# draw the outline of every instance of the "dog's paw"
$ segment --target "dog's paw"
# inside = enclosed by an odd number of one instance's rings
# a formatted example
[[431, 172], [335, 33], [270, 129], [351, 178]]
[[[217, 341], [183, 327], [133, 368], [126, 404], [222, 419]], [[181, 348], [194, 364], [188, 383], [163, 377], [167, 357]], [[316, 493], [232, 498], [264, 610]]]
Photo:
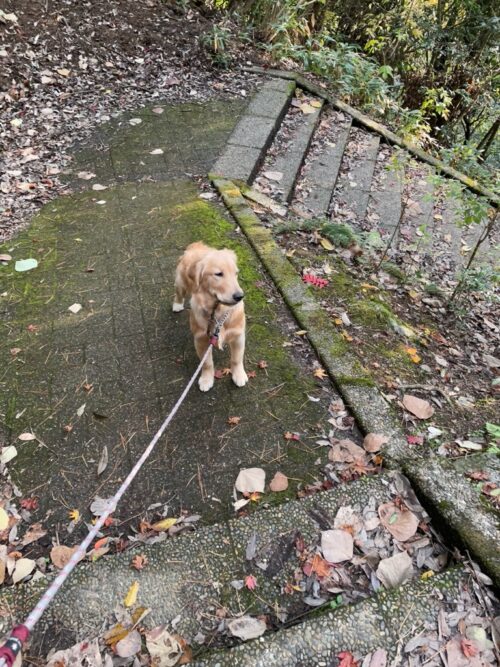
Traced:
[[213, 387], [214, 383], [214, 377], [212, 376], [203, 376], [203, 375], [199, 378], [198, 383], [199, 387], [201, 391], [206, 392], [210, 390]]
[[248, 381], [248, 377], [244, 369], [240, 368], [233, 371], [232, 374], [232, 379], [235, 385], [239, 387], [242, 387], [246, 385]]
[[182, 303], [174, 302], [172, 306], [172, 311], [175, 312], [181, 312], [183, 309], [184, 311], [184, 304]]

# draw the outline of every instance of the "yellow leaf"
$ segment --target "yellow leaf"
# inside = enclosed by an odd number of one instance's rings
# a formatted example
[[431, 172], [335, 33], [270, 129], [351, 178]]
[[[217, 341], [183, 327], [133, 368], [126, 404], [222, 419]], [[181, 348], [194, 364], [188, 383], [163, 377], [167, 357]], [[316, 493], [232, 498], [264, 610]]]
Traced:
[[320, 243], [323, 248], [328, 251], [330, 251], [334, 250], [334, 246], [328, 239], [322, 238], [321, 237]]
[[118, 623], [109, 630], [104, 637], [104, 641], [108, 646], [112, 647], [122, 639], [123, 639], [130, 633], [130, 628], [126, 628], [120, 623]]
[[152, 529], [158, 532], [162, 532], [167, 530], [177, 522], [177, 518], [166, 518], [162, 520], [151, 525]]
[[139, 581], [134, 581], [130, 587], [124, 599], [123, 603], [126, 608], [130, 607], [134, 605], [136, 601], [139, 588]]
[[310, 104], [306, 102], [305, 102], [301, 104], [300, 109], [304, 115], [315, 113], [315, 108]]
[[340, 326], [344, 323], [343, 322], [341, 318], [335, 318], [334, 321], [335, 324], [339, 326]]
[[79, 510], [77, 509], [73, 509], [75, 510], [71, 510], [68, 514], [70, 519], [75, 522], [79, 520], [80, 516]]
[[295, 335], [299, 336], [303, 336], [307, 334], [307, 330], [300, 330], [295, 332]]
[[420, 577], [422, 581], [425, 581], [431, 578], [435, 574], [434, 571], [430, 570], [426, 571], [427, 572], [422, 573], [421, 577]]
[[0, 508], [0, 531], [4, 530], [8, 527], [9, 523], [9, 518], [7, 513], [4, 508]]
[[411, 355], [411, 361], [416, 364], [420, 363], [421, 361], [421, 357], [417, 354], [413, 355]]
[[311, 106], [315, 108], [321, 108], [322, 104], [321, 101], [317, 100], [312, 100], [310, 103]]
[[294, 247], [294, 249], [287, 251], [286, 254], [287, 257], [293, 257], [295, 254], [296, 253], [296, 249]]
[[314, 376], [320, 379], [323, 379], [328, 376], [327, 375], [326, 371], [322, 368], [316, 368], [313, 373]]
[[353, 338], [353, 337], [349, 335], [346, 331], [342, 331], [341, 334], [345, 340], [349, 341], [347, 342], [352, 342]]
[[405, 347], [405, 349], [410, 356], [413, 355], [417, 354], [417, 349], [412, 347]]
[[362, 282], [361, 287], [366, 290], [369, 289], [374, 290], [378, 290], [378, 287], [375, 286], [367, 283], [363, 283]]

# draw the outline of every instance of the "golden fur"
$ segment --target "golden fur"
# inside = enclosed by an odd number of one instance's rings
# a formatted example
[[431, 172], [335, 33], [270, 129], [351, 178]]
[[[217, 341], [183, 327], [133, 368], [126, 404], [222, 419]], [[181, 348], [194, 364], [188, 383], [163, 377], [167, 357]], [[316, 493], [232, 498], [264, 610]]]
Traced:
[[[175, 313], [183, 310], [186, 296], [191, 296], [190, 325], [197, 353], [200, 358], [204, 355], [209, 344], [208, 330], [210, 325], [213, 332], [212, 314], [219, 321], [227, 311], [228, 316], [223, 325], [219, 337], [219, 349], [225, 343], [229, 344], [231, 353], [231, 370], [233, 382], [240, 388], [249, 381], [243, 365], [245, 342], [245, 314], [242, 300], [244, 295], [238, 283], [237, 275], [238, 271], [235, 252], [227, 249], [219, 250], [211, 248], [199, 241], [189, 245], [179, 260], [177, 267], [175, 281], [175, 296], [172, 308]], [[198, 383], [201, 391], [207, 391], [214, 385], [214, 366], [211, 351], [202, 369]]]

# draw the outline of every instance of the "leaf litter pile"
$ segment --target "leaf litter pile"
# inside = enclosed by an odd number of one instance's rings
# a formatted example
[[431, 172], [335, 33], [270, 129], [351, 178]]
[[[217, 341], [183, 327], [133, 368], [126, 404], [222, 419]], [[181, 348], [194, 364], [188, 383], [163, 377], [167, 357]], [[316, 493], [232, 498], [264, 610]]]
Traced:
[[[82, 141], [100, 124], [122, 112], [162, 100], [198, 102], [216, 97], [243, 97], [250, 92], [252, 76], [215, 68], [200, 37], [210, 31], [211, 23], [196, 7], [182, 3], [166, 3], [161, 0], [122, 0], [71, 2], [67, 0], [54, 0], [49, 3], [26, 0], [7, 0], [0, 11], [0, 147], [1, 154], [0, 183], [0, 240], [10, 238], [41, 205], [67, 190], [59, 180], [70, 164], [68, 150], [73, 143]], [[228, 44], [232, 62], [253, 57], [247, 46], [244, 54], [236, 45]]]

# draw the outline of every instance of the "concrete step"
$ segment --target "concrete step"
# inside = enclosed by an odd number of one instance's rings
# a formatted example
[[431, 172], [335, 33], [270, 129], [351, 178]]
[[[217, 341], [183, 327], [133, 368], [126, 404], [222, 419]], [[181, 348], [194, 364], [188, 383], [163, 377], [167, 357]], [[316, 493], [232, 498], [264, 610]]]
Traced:
[[366, 655], [379, 649], [387, 651], [387, 665], [414, 665], [423, 663], [407, 662], [409, 657], [404, 650], [411, 640], [424, 632], [429, 634], [438, 632], [440, 615], [451, 608], [455, 608], [462, 592], [470, 586], [470, 576], [463, 568], [456, 568], [430, 578], [429, 582], [416, 581], [395, 590], [382, 592], [367, 600], [332, 611], [328, 611], [302, 623], [238, 646], [230, 650], [213, 652], [201, 660], [195, 660], [194, 667], [329, 667], [338, 664], [336, 657], [340, 652], [349, 651], [361, 662]]
[[392, 234], [395, 234], [392, 245], [397, 247], [398, 233], [395, 229], [398, 225], [401, 215], [404, 180], [405, 176], [403, 166], [399, 164], [397, 154], [385, 147], [379, 153], [374, 174], [368, 207], [368, 217], [371, 223], [370, 228], [378, 231], [384, 240], [388, 241]]
[[258, 169], [267, 149], [271, 144], [283, 118], [287, 110], [295, 88], [295, 83], [279, 79], [271, 79], [265, 83], [253, 98], [231, 135], [225, 148], [215, 164], [212, 171], [216, 174], [230, 177], [250, 183], [255, 175]]
[[295, 205], [305, 209], [315, 217], [326, 216], [337, 180], [343, 156], [351, 126], [351, 119], [339, 112], [328, 112], [321, 121], [312, 142], [310, 150], [300, 176], [295, 192]]
[[[291, 109], [288, 116], [289, 124], [286, 118], [276, 137], [276, 139], [268, 154], [262, 171], [275, 171], [284, 174], [275, 189], [277, 198], [285, 202], [291, 200], [297, 178], [305, 158], [320, 116], [323, 104], [323, 100], [316, 100], [320, 105], [313, 113], [305, 114], [298, 108]], [[260, 176], [260, 180], [266, 177]]]
[[[134, 580], [139, 582], [138, 603], [152, 609], [146, 623], [154, 626], [175, 621], [175, 630], [196, 648], [203, 636], [209, 645], [221, 643], [220, 622], [247, 613], [255, 616], [265, 614], [274, 627], [300, 619], [316, 608], [306, 601], [315, 595], [314, 575], [304, 576], [305, 553], [309, 561], [318, 550], [322, 531], [333, 528], [338, 509], [349, 507], [364, 521], [374, 520], [380, 504], [398, 497], [404, 497], [425, 523], [428, 518], [402, 477], [394, 472], [338, 485], [331, 490], [268, 509], [260, 509], [243, 518], [237, 518], [154, 544], [138, 544], [136, 549], [90, 563], [82, 561], [35, 630], [35, 642], [43, 643], [43, 638], [62, 635], [67, 642], [97, 635], [103, 622], [123, 599]], [[362, 600], [373, 593], [373, 580], [376, 564], [366, 544], [373, 539], [373, 548], [385, 557], [400, 551], [387, 530], [379, 526], [373, 529], [363, 528], [363, 542], [355, 549], [357, 561], [349, 564], [330, 594], [323, 592], [325, 608], [341, 592], [343, 602]], [[436, 571], [445, 566], [446, 554], [431, 532], [427, 532], [413, 548], [410, 542], [405, 545], [413, 560], [414, 577], [429, 569]], [[0, 595], [0, 607], [6, 610], [15, 609], [18, 614], [27, 613], [45, 584], [39, 581], [31, 585], [3, 589]], [[131, 558], [141, 553], [148, 558], [148, 564], [141, 572], [131, 568]], [[256, 589], [252, 591], [238, 585], [250, 574], [256, 578]], [[6, 612], [0, 620], [0, 635], [15, 620]], [[302, 542], [302, 550], [297, 548], [298, 540]]]
[[380, 137], [357, 128], [351, 130], [342, 161], [340, 173], [334, 193], [332, 203], [332, 213], [335, 218], [341, 217], [354, 227], [361, 228], [367, 209], [380, 141]]

